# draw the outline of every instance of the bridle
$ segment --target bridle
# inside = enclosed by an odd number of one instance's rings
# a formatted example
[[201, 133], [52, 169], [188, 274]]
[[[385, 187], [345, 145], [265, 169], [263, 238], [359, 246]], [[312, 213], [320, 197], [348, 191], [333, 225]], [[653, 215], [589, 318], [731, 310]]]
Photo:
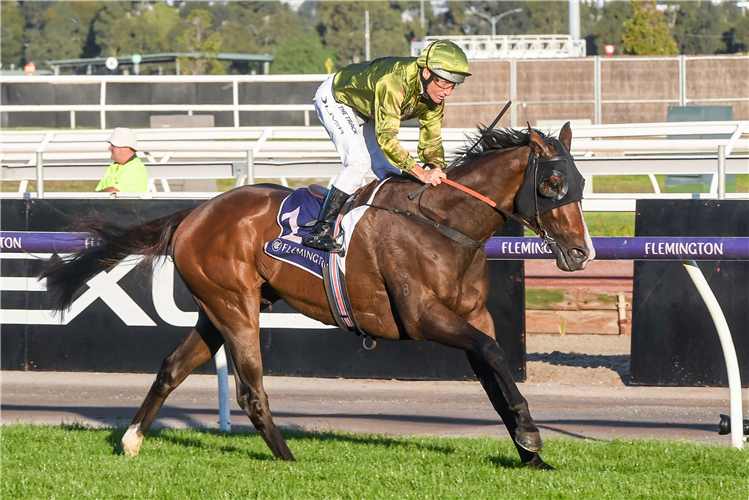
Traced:
[[[559, 153], [551, 157], [545, 157], [540, 160], [537, 152], [531, 148], [525, 177], [516, 195], [514, 206], [516, 211], [511, 212], [500, 207], [496, 202], [472, 189], [444, 177], [441, 182], [460, 190], [472, 196], [488, 205], [505, 218], [514, 220], [537, 235], [549, 246], [557, 244], [555, 240], [544, 227], [540, 218], [542, 214], [539, 201], [539, 166], [540, 162], [572, 161], [572, 156], [565, 152]], [[518, 196], [529, 181], [528, 173], [532, 170], [533, 174], [533, 214], [532, 218], [517, 208]], [[566, 189], [559, 198], [553, 201], [560, 201], [567, 193]], [[567, 177], [559, 171], [553, 170], [553, 173]], [[424, 213], [421, 207], [421, 195], [419, 201], [419, 209]], [[564, 204], [576, 201], [572, 200]]]

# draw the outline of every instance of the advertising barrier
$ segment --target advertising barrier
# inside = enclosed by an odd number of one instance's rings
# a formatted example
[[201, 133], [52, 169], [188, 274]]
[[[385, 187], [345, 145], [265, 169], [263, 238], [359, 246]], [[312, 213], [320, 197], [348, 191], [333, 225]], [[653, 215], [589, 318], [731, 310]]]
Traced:
[[[163, 216], [202, 203], [188, 200], [2, 200], [0, 251], [2, 274], [1, 346], [0, 357], [2, 370], [27, 370], [137, 372], [155, 373], [163, 360], [184, 338], [197, 319], [197, 307], [168, 258], [154, 263], [152, 277], [136, 271], [137, 257], [129, 258], [92, 279], [76, 296], [71, 309], [62, 317], [53, 313], [45, 284], [35, 279], [53, 253], [62, 254], [97, 243], [88, 234], [70, 232], [76, 217], [97, 214], [123, 222], [138, 222]], [[363, 348], [362, 339], [354, 334], [306, 318], [281, 301], [262, 314], [260, 320], [263, 361], [265, 374], [327, 377], [471, 380], [475, 376], [462, 352], [430, 342], [380, 340], [372, 352]], [[493, 316], [501, 319], [498, 337], [517, 381], [525, 380], [524, 311], [523, 263], [518, 261], [492, 261], [489, 266], [491, 294], [487, 304]], [[507, 225], [501, 229], [505, 235], [521, 235], [520, 226]], [[215, 373], [214, 363], [206, 363], [197, 373]]]

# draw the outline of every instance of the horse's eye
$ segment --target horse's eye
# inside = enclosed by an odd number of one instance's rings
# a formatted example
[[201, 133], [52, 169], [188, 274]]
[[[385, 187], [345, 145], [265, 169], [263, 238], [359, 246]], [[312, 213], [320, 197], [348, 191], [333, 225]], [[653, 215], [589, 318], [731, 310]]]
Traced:
[[539, 192], [542, 196], [556, 200], [559, 200], [565, 196], [568, 190], [568, 186], [565, 182], [565, 175], [559, 172], [555, 171], [542, 180], [538, 187]]

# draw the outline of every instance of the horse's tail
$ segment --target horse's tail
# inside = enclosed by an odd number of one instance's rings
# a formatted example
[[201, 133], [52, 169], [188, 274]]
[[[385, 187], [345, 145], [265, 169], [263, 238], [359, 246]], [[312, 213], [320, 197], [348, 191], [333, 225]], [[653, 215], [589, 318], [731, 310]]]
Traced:
[[99, 240], [96, 244], [65, 259], [57, 258], [39, 275], [39, 279], [46, 278], [48, 291], [52, 293], [54, 309], [63, 312], [71, 306], [75, 291], [97, 274], [117, 264], [131, 254], [135, 254], [145, 256], [138, 266], [149, 266], [155, 258], [166, 253], [175, 230], [195, 208], [183, 210], [168, 216], [132, 226], [106, 220], [97, 213], [93, 218], [78, 222], [75, 229], [94, 234]]

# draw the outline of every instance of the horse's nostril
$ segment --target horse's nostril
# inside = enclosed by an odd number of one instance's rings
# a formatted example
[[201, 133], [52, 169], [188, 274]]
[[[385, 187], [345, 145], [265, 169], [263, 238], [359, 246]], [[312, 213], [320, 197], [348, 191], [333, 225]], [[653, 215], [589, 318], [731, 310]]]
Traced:
[[588, 258], [589, 254], [587, 249], [576, 247], [572, 247], [569, 251], [570, 256], [576, 261], [582, 261]]

